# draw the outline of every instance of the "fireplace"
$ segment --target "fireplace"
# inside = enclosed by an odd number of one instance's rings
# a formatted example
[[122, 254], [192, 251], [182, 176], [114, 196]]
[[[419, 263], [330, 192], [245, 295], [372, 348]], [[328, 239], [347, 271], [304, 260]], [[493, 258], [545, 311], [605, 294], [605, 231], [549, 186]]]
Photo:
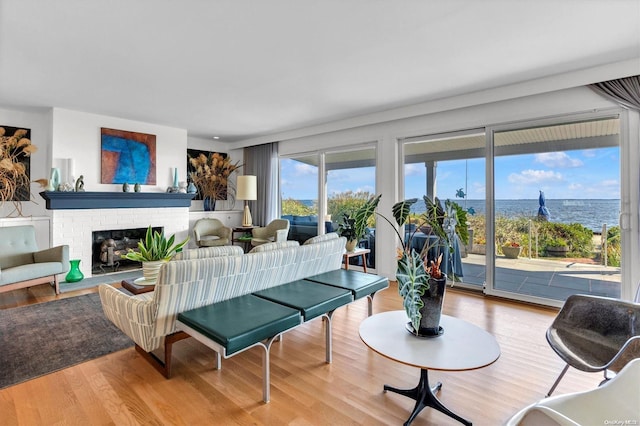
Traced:
[[[138, 242], [144, 238], [148, 228], [136, 228], [132, 229], [125, 229], [92, 231], [92, 275], [97, 275], [128, 270], [141, 268], [141, 263], [122, 258], [121, 255], [125, 254], [130, 249], [137, 250]], [[163, 232], [163, 227], [152, 227], [153, 232]]]

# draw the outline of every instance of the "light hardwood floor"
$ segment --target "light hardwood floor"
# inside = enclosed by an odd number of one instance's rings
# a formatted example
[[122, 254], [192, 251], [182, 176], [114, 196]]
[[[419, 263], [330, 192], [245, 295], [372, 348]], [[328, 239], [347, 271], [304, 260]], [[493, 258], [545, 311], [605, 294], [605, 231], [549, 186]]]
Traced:
[[[131, 348], [11, 387], [0, 391], [0, 425], [139, 425], [229, 425], [401, 425], [414, 407], [412, 401], [400, 395], [382, 392], [383, 383], [410, 389], [418, 382], [419, 370], [386, 359], [367, 349], [358, 337], [358, 326], [366, 316], [366, 300], [361, 300], [336, 311], [333, 320], [333, 364], [324, 363], [324, 338], [322, 321], [315, 320], [287, 333], [283, 341], [273, 345], [271, 353], [271, 402], [265, 405], [261, 399], [261, 352], [256, 348], [224, 361], [221, 370], [213, 370], [214, 353], [193, 339], [187, 339], [175, 344], [173, 373], [170, 381], [163, 378]], [[489, 298], [455, 289], [447, 288], [444, 313], [471, 322], [494, 334], [503, 351], [497, 362], [483, 369], [463, 372], [431, 372], [430, 379], [444, 384], [439, 396], [444, 404], [476, 425], [500, 425], [519, 409], [543, 397], [564, 365], [547, 344], [544, 335], [557, 311], [546, 308]], [[84, 294], [93, 290], [85, 290], [56, 296], [46, 285], [0, 295], [0, 309]], [[601, 375], [584, 373], [571, 369], [558, 387], [556, 394], [593, 388], [600, 382]], [[396, 286], [393, 282], [391, 287], [376, 296], [373, 312], [402, 309]], [[418, 415], [413, 425], [449, 425], [458, 423], [428, 407]]]

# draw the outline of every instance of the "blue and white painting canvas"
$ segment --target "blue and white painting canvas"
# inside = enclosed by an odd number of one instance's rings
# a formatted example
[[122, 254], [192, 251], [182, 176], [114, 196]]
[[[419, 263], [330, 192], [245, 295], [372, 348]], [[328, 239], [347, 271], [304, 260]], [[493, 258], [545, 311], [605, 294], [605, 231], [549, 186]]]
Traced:
[[102, 153], [101, 166], [101, 183], [123, 184], [121, 183], [156, 185], [156, 135], [102, 128], [101, 132]]

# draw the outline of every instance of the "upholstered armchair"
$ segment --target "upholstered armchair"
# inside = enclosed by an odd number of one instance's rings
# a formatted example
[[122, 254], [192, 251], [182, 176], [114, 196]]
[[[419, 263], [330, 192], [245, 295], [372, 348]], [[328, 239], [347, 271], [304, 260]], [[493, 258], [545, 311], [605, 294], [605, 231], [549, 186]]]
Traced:
[[265, 227], [257, 227], [252, 229], [252, 234], [251, 245], [256, 246], [267, 243], [274, 242], [282, 242], [287, 240], [289, 229], [289, 221], [285, 219], [275, 219]]
[[232, 229], [225, 226], [220, 220], [213, 218], [204, 218], [196, 221], [193, 228], [194, 238], [195, 242], [198, 247], [209, 247], [229, 245], [231, 243], [232, 235]]
[[36, 243], [35, 228], [29, 224], [25, 226], [0, 227], [0, 292], [4, 292], [46, 283], [51, 283], [55, 289], [55, 293], [59, 295], [59, 283], [57, 275], [65, 273], [69, 270], [69, 249], [67, 245], [63, 245], [47, 249], [39, 250]]

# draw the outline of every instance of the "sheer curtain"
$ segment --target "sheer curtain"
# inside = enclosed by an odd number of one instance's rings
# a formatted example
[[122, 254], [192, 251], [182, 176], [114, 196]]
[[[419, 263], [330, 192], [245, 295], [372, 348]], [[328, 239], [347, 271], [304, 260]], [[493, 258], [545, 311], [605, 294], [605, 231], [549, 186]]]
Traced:
[[265, 226], [271, 221], [279, 217], [280, 209], [279, 182], [278, 151], [278, 143], [275, 142], [266, 144], [244, 148], [244, 175], [255, 175], [257, 183], [257, 201], [249, 201], [254, 224], [261, 226]]
[[615, 101], [624, 107], [640, 111], [640, 76], [634, 76], [630, 77], [602, 82], [589, 85], [590, 88], [596, 92], [606, 97]]

